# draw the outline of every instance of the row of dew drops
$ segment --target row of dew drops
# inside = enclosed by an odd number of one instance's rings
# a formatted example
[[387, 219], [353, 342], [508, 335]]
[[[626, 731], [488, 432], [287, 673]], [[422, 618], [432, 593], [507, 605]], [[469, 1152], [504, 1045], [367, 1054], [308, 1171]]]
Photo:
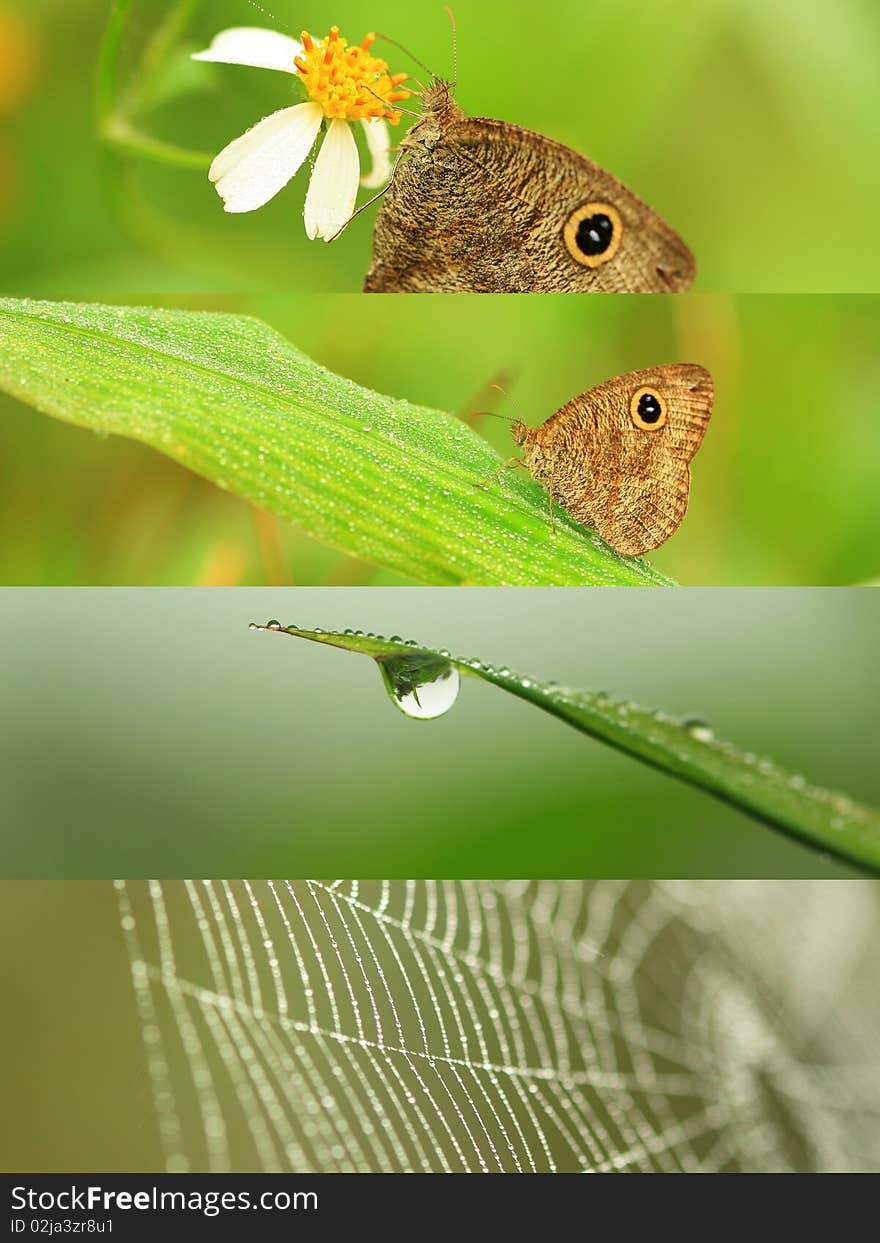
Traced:
[[793, 794], [799, 794], [826, 802], [832, 812], [831, 829], [842, 829], [863, 818], [866, 810], [845, 795], [811, 786], [802, 775], [783, 769], [771, 759], [740, 750], [730, 743], [719, 740], [704, 717], [692, 716], [681, 719], [658, 709], [648, 709], [615, 698], [606, 692], [579, 693], [549, 680], [538, 683], [503, 666], [495, 667], [475, 658], [452, 657], [449, 651], [442, 649], [435, 653], [427, 651], [415, 640], [395, 635], [388, 637], [360, 630], [325, 631], [317, 627], [305, 631], [295, 623], [285, 626], [273, 618], [264, 625], [250, 622], [250, 629], [280, 632], [293, 631], [333, 638], [364, 638], [414, 649], [412, 653], [375, 657], [391, 700], [402, 713], [410, 718], [424, 720], [435, 719], [447, 713], [456, 701], [460, 690], [460, 674], [452, 660], [490, 678], [501, 679], [526, 691], [538, 685], [549, 698], [586, 708], [599, 707], [617, 717], [620, 724], [626, 726], [631, 715], [637, 719], [639, 732], [644, 732], [646, 723], [685, 731], [690, 740], [704, 745], [708, 750], [735, 761], [745, 769], [747, 783], [770, 779], [784, 786]]
[[[606, 692], [593, 692], [590, 697], [593, 702], [602, 702], [617, 709], [618, 715], [625, 717], [631, 711], [650, 715], [659, 724], [684, 726], [691, 737], [698, 741], [709, 743], [716, 741], [714, 734], [703, 717], [692, 716], [681, 721], [661, 711], [648, 710], [615, 699]], [[435, 655], [446, 663], [453, 659], [477, 672], [514, 682], [522, 689], [530, 689], [537, 684], [528, 677], [516, 673], [506, 666], [492, 666], [477, 658], [453, 657], [448, 650], [440, 649]], [[325, 634], [332, 638], [361, 638], [401, 645], [422, 652], [426, 651], [416, 640], [403, 638], [398, 635], [385, 636], [360, 630], [325, 631], [315, 626], [306, 633], [320, 636]], [[579, 699], [578, 693], [550, 680], [541, 680], [540, 688], [552, 697], [570, 701]], [[273, 618], [264, 625], [250, 623], [250, 630], [287, 631], [301, 631], [296, 622], [285, 625]], [[441, 715], [451, 708], [457, 697], [460, 681], [456, 675], [455, 691], [449, 698], [442, 710], [433, 715]], [[407, 711], [412, 705], [398, 701], [398, 705], [405, 714], [425, 719], [424, 713]], [[387, 665], [390, 659], [384, 656], [379, 662]], [[457, 675], [458, 671], [450, 665], [451, 672]]]

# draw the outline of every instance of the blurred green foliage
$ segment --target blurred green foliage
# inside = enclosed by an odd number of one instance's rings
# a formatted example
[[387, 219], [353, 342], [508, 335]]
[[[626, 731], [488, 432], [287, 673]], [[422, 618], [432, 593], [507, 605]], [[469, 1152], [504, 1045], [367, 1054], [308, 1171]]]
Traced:
[[0, 939], [15, 950], [3, 957], [4, 1003], [3, 1057], [0, 1066], [6, 1125], [0, 1128], [0, 1168], [5, 1172], [114, 1170], [130, 1172], [163, 1168], [138, 1019], [131, 992], [129, 966], [119, 929], [117, 902], [109, 882], [56, 883], [43, 881], [21, 883], [0, 881]]
[[[871, 581], [880, 576], [878, 479], [880, 427], [874, 407], [880, 387], [880, 303], [868, 297], [745, 296], [695, 295], [678, 298], [503, 298], [282, 295], [153, 299], [163, 305], [242, 310], [259, 316], [328, 368], [379, 392], [464, 415], [489, 405], [536, 426], [572, 396], [615, 374], [661, 362], [694, 361], [708, 366], [716, 379], [716, 408], [704, 443], [694, 463], [690, 509], [678, 533], [650, 559], [661, 570], [684, 585], [838, 585]], [[229, 584], [392, 583], [402, 581], [334, 553], [218, 490], [147, 448], [68, 427], [2, 396], [0, 403], [0, 529], [9, 534], [0, 544], [0, 582], [8, 584]], [[509, 429], [501, 419], [482, 418], [478, 428], [505, 456], [511, 449]], [[506, 401], [488, 387], [499, 378], [511, 393]]]
[[[640, 0], [636, 6], [601, 0], [578, 6], [555, 0], [538, 10], [526, 0], [491, 3], [457, 0], [460, 104], [471, 114], [493, 116], [543, 132], [599, 161], [660, 211], [686, 238], [698, 258], [698, 289], [709, 291], [872, 291], [880, 287], [880, 252], [874, 244], [880, 172], [878, 131], [880, 11], [874, 0], [773, 0]], [[111, 0], [0, 0], [0, 25], [16, 22], [15, 57], [0, 60], [0, 105], [7, 114], [0, 163], [0, 280], [6, 293], [51, 294], [256, 289], [359, 290], [369, 258], [372, 208], [333, 246], [306, 241], [302, 225], [304, 174], [259, 213], [228, 218], [203, 172], [136, 158], [119, 160], [99, 144], [93, 95], [97, 58]], [[451, 31], [441, 3], [274, 0], [268, 6], [278, 21], [242, 0], [130, 0], [117, 63], [121, 93], [139, 95], [137, 124], [150, 138], [213, 154], [261, 117], [292, 102], [293, 86], [281, 73], [191, 62], [188, 56], [229, 25], [271, 25], [296, 35], [304, 27], [321, 34], [335, 22], [353, 40], [372, 28], [400, 39], [439, 74], [451, 74]], [[170, 15], [186, 20], [147, 82], [136, 76], [141, 54]], [[423, 72], [398, 50], [386, 44], [391, 68]]]

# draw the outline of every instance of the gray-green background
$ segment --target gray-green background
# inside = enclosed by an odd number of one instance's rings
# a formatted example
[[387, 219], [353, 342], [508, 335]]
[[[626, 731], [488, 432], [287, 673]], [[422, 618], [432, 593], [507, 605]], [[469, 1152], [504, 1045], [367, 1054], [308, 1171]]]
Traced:
[[880, 801], [876, 769], [878, 593], [871, 590], [481, 590], [339, 588], [268, 590], [7, 590], [2, 593], [3, 686], [0, 701], [0, 875], [33, 877], [301, 875], [428, 876], [818, 876], [843, 874], [819, 856], [704, 795], [618, 754], [488, 685], [467, 678], [453, 711], [435, 722], [408, 721], [388, 702], [375, 666], [366, 658], [247, 628], [251, 620], [393, 633], [576, 686], [599, 688], [678, 714], [702, 713], [720, 736], [873, 805]]

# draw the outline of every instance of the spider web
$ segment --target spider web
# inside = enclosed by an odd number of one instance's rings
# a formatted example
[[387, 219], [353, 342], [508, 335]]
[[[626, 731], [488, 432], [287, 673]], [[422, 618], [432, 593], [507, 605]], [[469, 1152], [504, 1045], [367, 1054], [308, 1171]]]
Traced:
[[875, 967], [880, 928], [880, 888], [872, 882], [258, 881], [116, 882], [159, 1129], [168, 1170], [517, 1172], [566, 1171], [868, 1170], [880, 1168], [880, 1009]]

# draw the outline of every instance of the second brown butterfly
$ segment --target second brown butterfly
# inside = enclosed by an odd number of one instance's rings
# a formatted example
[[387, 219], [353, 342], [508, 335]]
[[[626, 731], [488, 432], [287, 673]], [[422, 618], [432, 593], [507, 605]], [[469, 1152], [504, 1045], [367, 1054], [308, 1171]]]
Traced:
[[690, 462], [702, 443], [715, 398], [712, 379], [706, 368], [691, 364], [672, 364], [631, 373], [610, 380], [572, 399], [538, 428], [531, 429], [518, 419], [511, 428], [515, 442], [523, 447], [523, 458], [508, 463], [522, 465], [575, 520], [588, 526], [620, 554], [638, 556], [659, 547], [678, 529], [687, 509], [690, 484]]

